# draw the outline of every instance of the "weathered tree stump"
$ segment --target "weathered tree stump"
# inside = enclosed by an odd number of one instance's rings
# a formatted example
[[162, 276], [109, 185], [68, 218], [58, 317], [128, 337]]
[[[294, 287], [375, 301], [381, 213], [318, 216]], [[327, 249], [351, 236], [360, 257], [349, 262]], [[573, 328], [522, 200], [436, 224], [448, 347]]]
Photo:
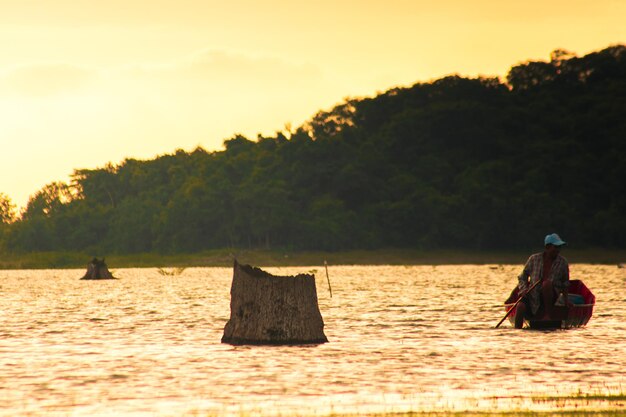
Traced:
[[258, 268], [239, 264], [235, 259], [231, 295], [231, 316], [225, 327], [221, 342], [236, 345], [252, 344], [264, 345], [322, 344], [328, 341], [323, 331], [324, 323], [319, 309], [314, 275], [302, 274], [295, 276], [274, 276]]
[[85, 274], [80, 280], [87, 280], [110, 279], [116, 279], [109, 271], [104, 258], [101, 260], [96, 259], [98, 258], [94, 258], [87, 264], [87, 270]]

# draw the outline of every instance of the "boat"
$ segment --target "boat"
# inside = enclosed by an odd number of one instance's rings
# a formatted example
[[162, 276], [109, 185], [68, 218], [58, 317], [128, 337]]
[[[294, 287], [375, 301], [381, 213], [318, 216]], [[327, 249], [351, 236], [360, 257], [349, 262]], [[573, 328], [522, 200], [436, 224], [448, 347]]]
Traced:
[[[553, 314], [551, 317], [545, 316], [531, 320], [525, 320], [525, 325], [533, 329], [565, 329], [585, 326], [591, 318], [595, 301], [595, 296], [587, 286], [580, 280], [570, 280], [570, 284], [568, 292], [569, 301], [573, 304], [571, 307], [561, 306], [555, 306]], [[513, 308], [508, 317], [512, 325], [514, 325], [516, 309], [514, 306], [519, 297], [518, 292], [518, 287], [516, 286], [509, 297], [504, 304], [506, 313]]]

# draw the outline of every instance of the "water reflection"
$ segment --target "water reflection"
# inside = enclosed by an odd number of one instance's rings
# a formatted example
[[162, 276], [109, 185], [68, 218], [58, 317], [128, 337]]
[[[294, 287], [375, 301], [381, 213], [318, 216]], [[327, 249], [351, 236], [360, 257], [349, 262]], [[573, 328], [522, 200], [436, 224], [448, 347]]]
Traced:
[[[219, 343], [229, 312], [231, 269], [219, 268], [190, 268], [178, 276], [164, 276], [156, 269], [117, 269], [118, 281], [79, 281], [82, 271], [1, 271], [0, 332], [0, 415], [124, 415], [263, 414], [322, 414], [346, 412], [544, 409], [550, 405], [532, 399], [542, 396], [563, 396], [578, 392], [619, 391], [625, 384], [626, 355], [625, 296], [626, 270], [611, 266], [571, 265], [572, 278], [582, 278], [598, 297], [594, 316], [586, 328], [563, 331], [515, 331], [506, 322], [499, 330], [493, 328], [503, 314], [501, 303], [514, 286], [520, 265], [484, 266], [459, 266], [371, 267], [359, 266], [329, 267], [333, 298], [329, 297], [325, 274], [317, 273], [318, 297], [329, 343], [317, 346], [284, 347], [276, 346], [236, 347]], [[309, 271], [317, 267], [267, 268], [277, 276]]]

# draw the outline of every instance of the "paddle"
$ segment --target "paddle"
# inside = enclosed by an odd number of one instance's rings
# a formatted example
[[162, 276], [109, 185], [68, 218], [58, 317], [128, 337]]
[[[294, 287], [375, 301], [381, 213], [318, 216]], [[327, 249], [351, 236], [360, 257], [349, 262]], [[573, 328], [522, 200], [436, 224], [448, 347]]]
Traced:
[[498, 328], [517, 306], [524, 296], [528, 294], [532, 290], [540, 283], [543, 281], [539, 280], [533, 284], [523, 295], [522, 294], [510, 309], [509, 309], [505, 315], [495, 327], [496, 328]]

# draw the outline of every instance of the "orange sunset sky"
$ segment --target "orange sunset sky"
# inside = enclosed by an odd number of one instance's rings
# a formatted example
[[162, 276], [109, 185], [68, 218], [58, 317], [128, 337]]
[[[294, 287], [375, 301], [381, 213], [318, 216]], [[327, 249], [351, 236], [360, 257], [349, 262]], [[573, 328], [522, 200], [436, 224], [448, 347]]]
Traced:
[[0, 0], [0, 192], [8, 195], [17, 206], [24, 206], [29, 196], [51, 181], [67, 181], [75, 168], [98, 168], [109, 162], [116, 164], [128, 157], [144, 159], [181, 149], [192, 150], [199, 145], [208, 150], [221, 150], [223, 140], [239, 132], [254, 140], [258, 133], [269, 135], [289, 124], [296, 128], [321, 109], [329, 109], [347, 97], [371, 96], [396, 86], [408, 86], [454, 73], [466, 76], [505, 76], [511, 66], [527, 60], [548, 60], [551, 51], [559, 47], [581, 55], [626, 41], [626, 0], [559, 0], [495, 1], [479, 0], [293, 1], [89, 0]]

